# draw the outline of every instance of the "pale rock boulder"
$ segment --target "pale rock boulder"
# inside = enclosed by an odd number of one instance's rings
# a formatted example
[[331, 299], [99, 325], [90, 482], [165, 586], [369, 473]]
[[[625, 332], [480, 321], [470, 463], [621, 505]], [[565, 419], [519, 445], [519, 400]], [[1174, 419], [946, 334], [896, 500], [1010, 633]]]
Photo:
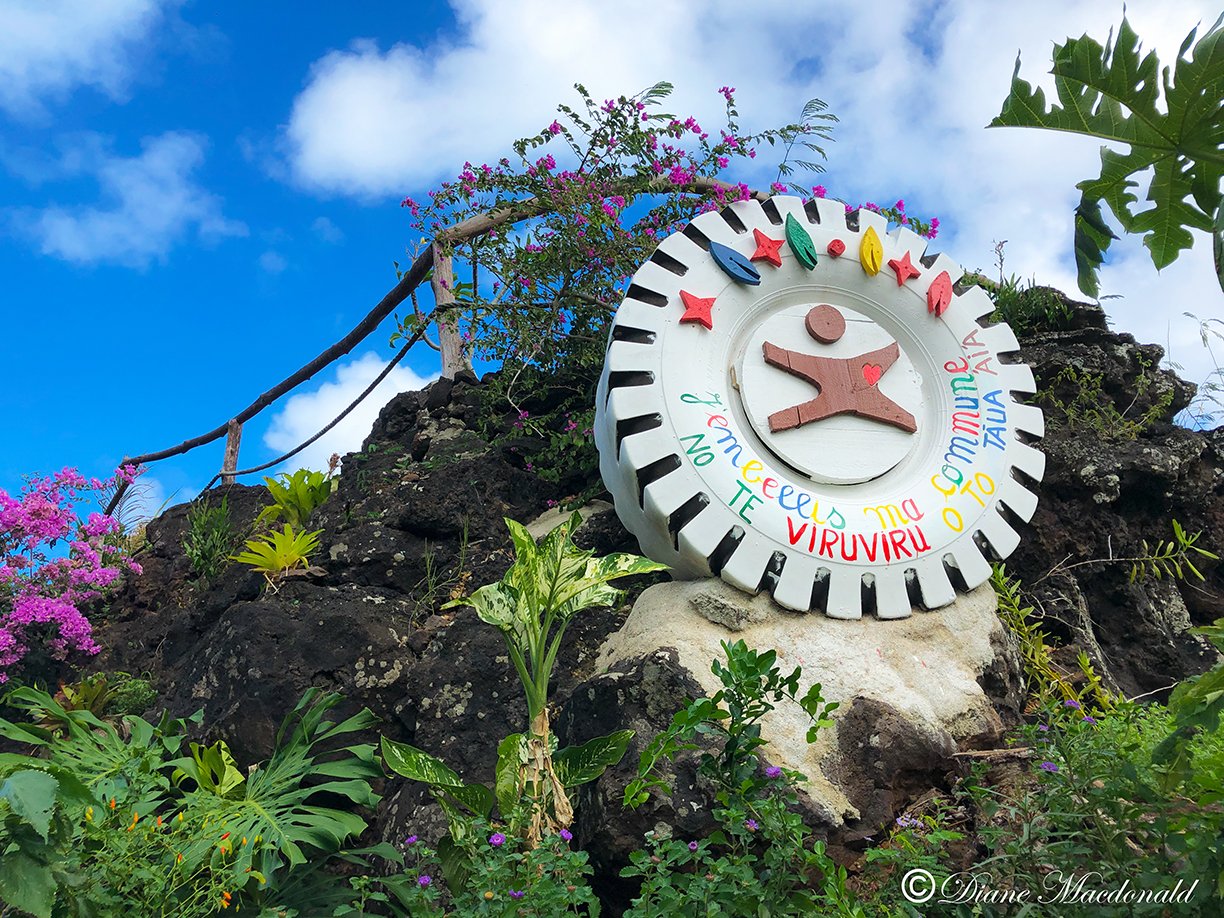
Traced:
[[[996, 743], [1004, 731], [1003, 717], [1019, 698], [1018, 660], [996, 613], [996, 596], [988, 584], [958, 598], [952, 605], [899, 620], [842, 620], [781, 610], [765, 593], [753, 597], [714, 579], [656, 584], [638, 598], [624, 626], [604, 642], [597, 665], [598, 672], [622, 670], [667, 648], [708, 695], [721, 687], [711, 670], [711, 660], [723, 658], [722, 642], [740, 639], [757, 650], [775, 649], [783, 673], [802, 667], [801, 686], [820, 682], [825, 700], [841, 702], [832, 727], [823, 731], [815, 744], [805, 742], [809, 719], [796, 703], [783, 702], [763, 723], [764, 759], [807, 774], [806, 791], [818, 817], [832, 829], [878, 825], [890, 817], [893, 807], [925, 778], [948, 767], [954, 751]], [[687, 699], [674, 698], [675, 709]]]

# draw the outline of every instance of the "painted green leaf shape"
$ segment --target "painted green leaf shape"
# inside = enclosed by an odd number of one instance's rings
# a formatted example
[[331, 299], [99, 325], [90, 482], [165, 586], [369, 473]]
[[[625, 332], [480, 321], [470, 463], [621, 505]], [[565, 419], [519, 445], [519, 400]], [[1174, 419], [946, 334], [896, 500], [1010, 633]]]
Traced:
[[[1128, 153], [1102, 148], [1100, 176], [1077, 184], [1084, 195], [1076, 212], [1076, 255], [1081, 291], [1097, 296], [1097, 269], [1113, 235], [1094, 225], [1103, 201], [1126, 232], [1142, 233], [1156, 269], [1164, 268], [1194, 243], [1190, 228], [1211, 232], [1221, 203], [1220, 184], [1224, 169], [1224, 19], [1222, 15], [1194, 46], [1191, 58], [1186, 56], [1198, 30], [1192, 30], [1181, 45], [1170, 78], [1170, 67], [1161, 68], [1154, 52], [1141, 53], [1138, 37], [1124, 17], [1115, 41], [1107, 40], [1104, 46], [1086, 35], [1055, 46], [1053, 70], [1057, 99], [1048, 106], [1044, 91], [1020, 79], [1018, 56], [1010, 93], [991, 126], [1020, 126], [1074, 132], [1129, 145]], [[1143, 210], [1135, 192], [1141, 172], [1151, 175]], [[1158, 108], [1162, 88], [1166, 112]], [[1217, 273], [1224, 289], [1224, 272]]]
[[817, 266], [817, 255], [814, 243], [810, 235], [794, 217], [793, 214], [788, 214], [785, 221], [785, 236], [788, 244], [801, 264], [810, 271]]

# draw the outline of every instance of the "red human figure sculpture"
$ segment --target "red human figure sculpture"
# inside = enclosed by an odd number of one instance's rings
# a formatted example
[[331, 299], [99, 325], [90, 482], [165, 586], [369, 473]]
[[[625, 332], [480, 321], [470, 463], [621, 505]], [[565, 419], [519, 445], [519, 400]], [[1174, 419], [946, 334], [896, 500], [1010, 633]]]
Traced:
[[[910, 433], [918, 429], [914, 416], [879, 391], [877, 385], [881, 377], [900, 356], [896, 341], [888, 345], [851, 358], [825, 358], [782, 348], [770, 342], [762, 343], [765, 362], [813, 384], [818, 391], [817, 397], [798, 405], [775, 412], [768, 417], [770, 430], [775, 433], [841, 414], [851, 414], [888, 424]], [[824, 304], [813, 307], [806, 316], [805, 325], [810, 336], [820, 343], [829, 344], [839, 340], [845, 331], [845, 319], [834, 306]]]

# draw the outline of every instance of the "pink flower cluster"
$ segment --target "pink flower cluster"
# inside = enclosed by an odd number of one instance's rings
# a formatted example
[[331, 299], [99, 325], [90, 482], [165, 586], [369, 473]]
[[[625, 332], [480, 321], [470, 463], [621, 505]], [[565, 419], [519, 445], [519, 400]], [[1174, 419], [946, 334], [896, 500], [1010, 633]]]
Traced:
[[70, 652], [97, 653], [89, 621], [79, 607], [104, 595], [125, 571], [140, 574], [140, 566], [127, 557], [114, 537], [122, 530], [118, 520], [94, 511], [83, 520], [78, 517], [75, 504], [84, 494], [107, 491], [121, 483], [134, 481], [140, 471], [127, 465], [109, 480], [87, 479], [74, 469], [65, 469], [53, 476], [29, 479], [18, 498], [0, 489], [0, 684], [9, 680], [9, 670], [41, 642], [55, 659], [65, 659]]
[[[940, 222], [937, 217], [931, 218], [925, 230], [921, 227], [921, 221], [908, 215], [905, 210], [905, 203], [904, 199], [898, 199], [894, 205], [882, 207], [874, 202], [869, 201], [862, 204], [857, 208], [850, 204], [845, 204], [845, 210], [848, 214], [856, 209], [864, 209], [878, 213], [901, 226], [910, 226], [926, 239], [934, 239], [938, 235]], [[825, 197], [826, 189], [822, 186], [814, 186], [813, 191], [813, 197]]]

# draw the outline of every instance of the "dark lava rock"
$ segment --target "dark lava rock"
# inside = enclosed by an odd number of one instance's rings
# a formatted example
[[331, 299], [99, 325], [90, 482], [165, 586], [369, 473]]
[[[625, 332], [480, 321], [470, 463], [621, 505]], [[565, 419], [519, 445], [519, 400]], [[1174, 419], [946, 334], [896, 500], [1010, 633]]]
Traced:
[[1109, 560], [1142, 556], [1144, 540], [1151, 546], [1173, 539], [1172, 520], [1177, 520], [1188, 533], [1202, 532], [1198, 545], [1218, 553], [1224, 546], [1224, 441], [1221, 430], [1200, 433], [1173, 425], [1173, 418], [1193, 397], [1194, 387], [1158, 366], [1164, 355], [1160, 346], [1137, 344], [1132, 336], [1109, 331], [1100, 307], [1073, 303], [1073, 320], [1067, 330], [1035, 334], [1022, 340], [1021, 358], [1033, 367], [1046, 420], [1046, 437], [1038, 444], [1047, 457], [1046, 475], [1037, 490], [1041, 502], [1030, 525], [1020, 527], [1024, 540], [1006, 564], [1035, 602], [1047, 631], [1067, 642], [1057, 657], [1072, 674], [1078, 673], [1075, 652], [1087, 650], [1099, 675], [1129, 695], [1156, 692], [1213, 665], [1218, 656], [1204, 641], [1185, 632], [1189, 626], [1213, 621], [1224, 611], [1224, 566], [1192, 554], [1206, 581], [1190, 578], [1176, 584], [1149, 576], [1131, 584], [1129, 563]]
[[[96, 634], [105, 651], [90, 667], [150, 674], [166, 707], [179, 716], [203, 707], [207, 733], [227, 739], [244, 764], [268, 755], [277, 725], [310, 685], [342, 691], [349, 711], [367, 705], [383, 719], [381, 732], [439, 755], [468, 780], [491, 780], [498, 741], [525, 726], [524, 702], [498, 632], [465, 608], [443, 610], [445, 602], [501, 577], [513, 556], [502, 517], [531, 522], [552, 502], [593, 485], [594, 479], [551, 485], [527, 469], [526, 454], [540, 446], [524, 438], [519, 454], [487, 435], [491, 427], [512, 434], [511, 415], [492, 419], [474, 377], [465, 375], [389, 401], [360, 452], [346, 456], [338, 488], [311, 523], [324, 532], [312, 572], [269, 589], [258, 574], [233, 564], [210, 585], [196, 583], [181, 548], [187, 508], [177, 506], [149, 525], [144, 577], [133, 578], [108, 607]], [[1172, 425], [1173, 415], [1191, 399], [1192, 388], [1158, 367], [1162, 350], [1110, 331], [1099, 308], [1078, 305], [1065, 329], [1024, 337], [1021, 354], [1046, 392], [1047, 437], [1039, 445], [1049, 458], [1038, 509], [1007, 569], [1022, 581], [1050, 633], [1066, 643], [1056, 657], [1074, 675], [1076, 651], [1087, 650], [1100, 675], [1129, 694], [1158, 690], [1211, 665], [1216, 655], [1186, 629], [1218, 617], [1224, 607], [1224, 570], [1219, 563], [1197, 562], [1206, 582], [1129, 581], [1129, 564], [1115, 562], [1171, 536], [1174, 518], [1213, 552], [1224, 548], [1224, 431], [1194, 432]], [[643, 747], [700, 688], [665, 650], [605, 673], [592, 671], [599, 646], [624, 620], [625, 608], [588, 611], [571, 626], [552, 688], [558, 735], [568, 745], [624, 727], [637, 731], [630, 752], [620, 764], [577, 795], [577, 833], [599, 871], [597, 882], [612, 902], [629, 893], [616, 874], [649, 831], [666, 824], [693, 838], [711, 830], [710, 790], [697, 779], [694, 759], [681, 757], [668, 779], [671, 791], [636, 811], [623, 810], [620, 799]], [[887, 821], [907, 798], [946, 783], [947, 749], [921, 751], [881, 704], [860, 699], [843, 705], [841, 753], [856, 774], [844, 776], [864, 817], [854, 828], [862, 834]], [[435, 840], [445, 828], [441, 814], [421, 786], [392, 779], [377, 820], [380, 837], [397, 841], [410, 831]], [[637, 549], [613, 513], [604, 510], [586, 523], [576, 541], [599, 552]], [[984, 686], [1009, 722], [1018, 713], [1014, 666], [984, 675]], [[249, 526], [266, 498], [263, 487], [235, 487], [224, 490], [238, 525]], [[534, 415], [549, 405], [550, 392], [537, 392], [529, 406]], [[1129, 422], [1143, 421], [1132, 438], [1118, 438]], [[1087, 407], [1075, 400], [1086, 384], [1094, 394]]]
[[[469, 376], [396, 396], [383, 410], [361, 452], [346, 456], [337, 489], [309, 523], [323, 533], [309, 573], [268, 587], [261, 576], [241, 564], [230, 564], [211, 585], [196, 581], [181, 547], [187, 528], [187, 505], [176, 506], [147, 527], [149, 546], [140, 558], [147, 571], [112, 601], [97, 636], [105, 649], [94, 667], [150, 673], [169, 711], [181, 716], [203, 707], [208, 733], [226, 737], [238, 758], [251, 761], [267, 756], [280, 721], [310, 685], [342, 691], [353, 708], [368, 706], [384, 720], [386, 733], [401, 739], [414, 737], [423, 701], [469, 681], [485, 689], [506, 666], [494, 664], [501, 635], [471, 615], [436, 616], [444, 602], [501, 576], [513, 556], [503, 517], [529, 521], [546, 509], [550, 488], [536, 476], [511, 463], [463, 422], [479, 403], [477, 382]], [[236, 486], [224, 489], [237, 528], [247, 532], [267, 498], [265, 488]], [[480, 723], [457, 718], [461, 735], [480, 731]], [[489, 653], [464, 656], [473, 639]], [[451, 624], [471, 618], [473, 637]], [[503, 711], [497, 730], [508, 716], [491, 695], [487, 709]], [[458, 668], [461, 660], [472, 664], [465, 678]]]

